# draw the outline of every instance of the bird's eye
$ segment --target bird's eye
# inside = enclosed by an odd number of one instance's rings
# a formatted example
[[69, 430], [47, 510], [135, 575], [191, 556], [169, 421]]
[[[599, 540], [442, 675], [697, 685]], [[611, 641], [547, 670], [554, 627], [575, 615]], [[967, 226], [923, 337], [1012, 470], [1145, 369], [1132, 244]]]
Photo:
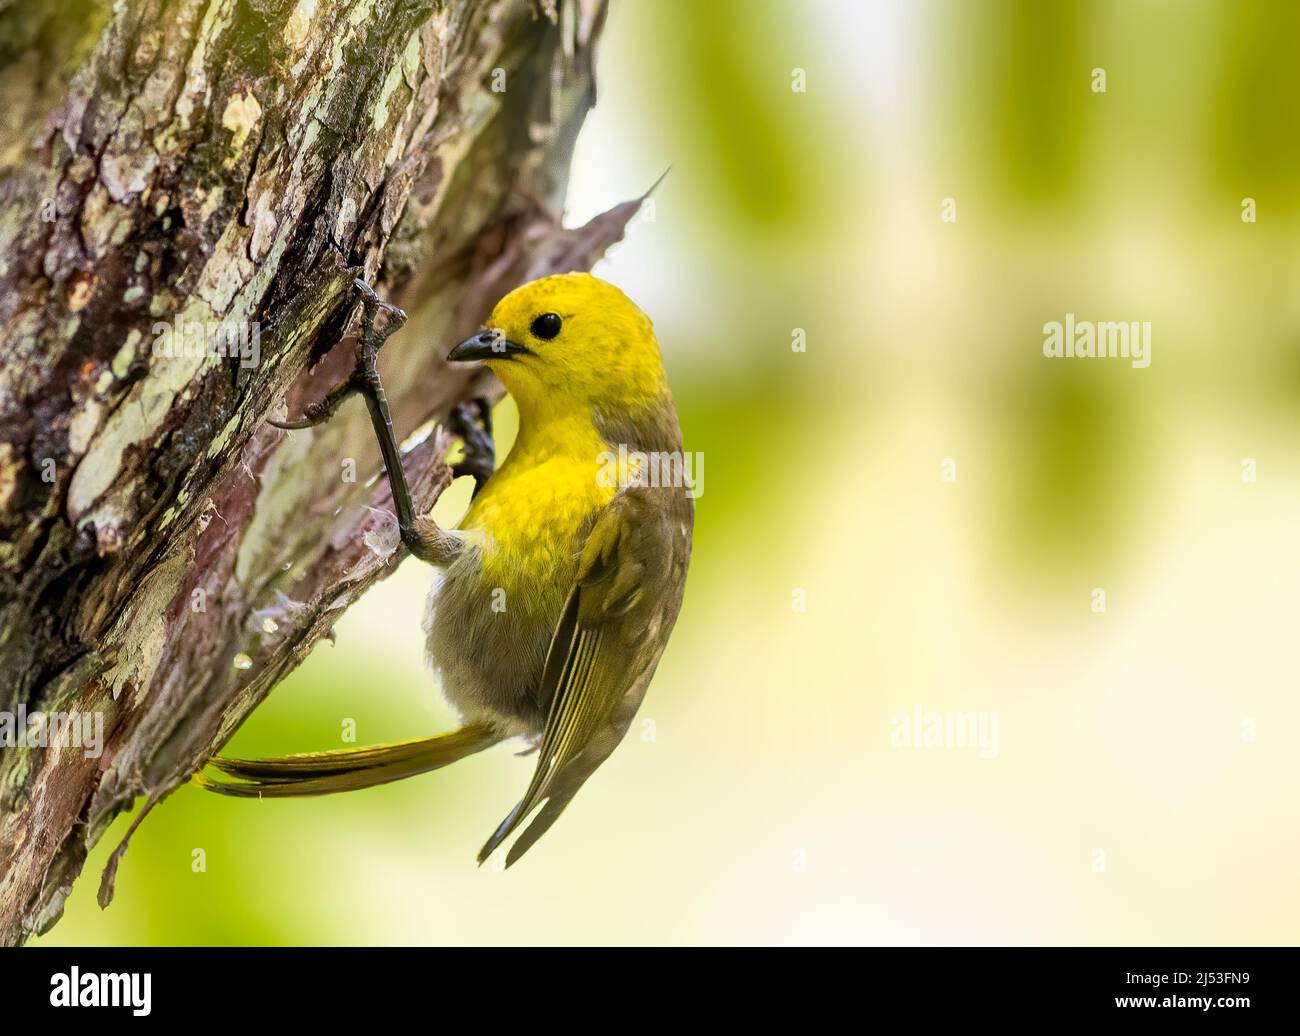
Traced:
[[560, 316], [552, 311], [537, 316], [532, 323], [530, 329], [532, 334], [539, 339], [548, 340], [554, 339], [560, 332], [562, 322]]

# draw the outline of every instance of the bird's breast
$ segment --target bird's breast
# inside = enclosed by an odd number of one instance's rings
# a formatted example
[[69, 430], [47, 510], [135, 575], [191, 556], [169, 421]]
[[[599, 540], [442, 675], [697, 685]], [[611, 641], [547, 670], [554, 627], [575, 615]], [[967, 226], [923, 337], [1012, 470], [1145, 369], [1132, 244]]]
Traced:
[[540, 733], [548, 705], [537, 697], [546, 652], [565, 600], [575, 580], [579, 555], [596, 515], [612, 498], [614, 491], [601, 485], [594, 464], [573, 456], [548, 456], [522, 464], [514, 453], [476, 496], [460, 527], [470, 549], [448, 567], [436, 589], [430, 618], [428, 648], [431, 661], [442, 676], [444, 693], [468, 720], [481, 721], [515, 733]]
[[460, 525], [467, 538], [479, 548], [484, 577], [497, 580], [498, 585], [545, 582], [561, 583], [561, 596], [568, 591], [585, 538], [597, 513], [611, 501], [616, 489], [602, 485], [594, 454], [591, 458], [556, 455], [529, 466], [507, 464], [493, 476]]

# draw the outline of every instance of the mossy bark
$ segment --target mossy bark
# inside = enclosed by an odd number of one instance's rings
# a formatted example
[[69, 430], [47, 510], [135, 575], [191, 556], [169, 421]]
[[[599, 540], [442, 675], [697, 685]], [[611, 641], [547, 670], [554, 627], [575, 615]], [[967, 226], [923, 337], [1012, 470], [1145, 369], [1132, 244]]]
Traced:
[[[106, 747], [98, 759], [73, 746], [0, 748], [0, 945], [53, 925], [87, 852], [111, 820], [143, 795], [146, 811], [185, 780], [330, 629], [342, 611], [399, 562], [388, 495], [363, 405], [350, 402], [326, 427], [288, 434], [266, 424], [267, 415], [298, 413], [351, 369], [352, 279], [361, 275], [412, 317], [381, 358], [400, 435], [442, 414], [463, 397], [493, 389], [443, 365], [446, 346], [474, 328], [509, 287], [549, 271], [586, 268], [622, 231], [630, 203], [573, 232], [558, 225], [572, 143], [594, 96], [593, 49], [605, 17], [604, 3], [455, 0], [0, 0], [0, 607], [0, 710], [103, 716]], [[257, 331], [258, 362], [204, 353], [167, 356], [155, 343], [177, 321]], [[449, 482], [440, 432], [408, 453], [406, 468], [422, 508]], [[111, 896], [111, 866], [100, 899]]]

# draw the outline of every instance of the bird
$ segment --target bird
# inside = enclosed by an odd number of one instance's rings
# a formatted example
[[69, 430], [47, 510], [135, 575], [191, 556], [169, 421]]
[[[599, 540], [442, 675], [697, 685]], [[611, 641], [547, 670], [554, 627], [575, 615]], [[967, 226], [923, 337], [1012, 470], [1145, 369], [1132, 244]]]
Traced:
[[369, 787], [432, 771], [511, 738], [520, 738], [538, 757], [523, 796], [477, 854], [480, 865], [516, 833], [504, 863], [509, 868], [551, 827], [586, 781], [623, 740], [646, 693], [681, 608], [692, 545], [695, 494], [682, 478], [682, 432], [651, 319], [619, 288], [586, 272], [547, 275], [517, 288], [501, 298], [481, 329], [449, 351], [450, 361], [481, 361], [495, 374], [518, 407], [518, 432], [508, 458], [493, 472], [490, 413], [481, 407], [482, 429], [463, 406], [455, 413], [476, 490], [458, 530], [445, 530], [413, 508], [375, 358], [385, 339], [401, 327], [406, 315], [357, 279], [364, 311], [354, 375], [301, 420], [282, 427], [306, 427], [326, 419], [355, 391], [366, 398], [391, 485], [401, 538], [412, 554], [439, 568], [426, 619], [427, 657], [463, 724], [453, 731], [409, 741], [259, 760], [215, 758], [208, 761], [221, 776], [195, 775], [199, 785], [221, 794], [257, 798], [320, 795]]

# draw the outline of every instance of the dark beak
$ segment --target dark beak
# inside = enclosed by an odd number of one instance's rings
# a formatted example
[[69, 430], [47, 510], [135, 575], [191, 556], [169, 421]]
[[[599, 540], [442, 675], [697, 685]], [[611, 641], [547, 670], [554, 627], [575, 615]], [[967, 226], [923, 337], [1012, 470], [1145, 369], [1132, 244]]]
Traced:
[[488, 329], [474, 335], [455, 346], [448, 355], [449, 361], [500, 360], [507, 359], [514, 355], [527, 353], [531, 350], [506, 339], [500, 330]]

